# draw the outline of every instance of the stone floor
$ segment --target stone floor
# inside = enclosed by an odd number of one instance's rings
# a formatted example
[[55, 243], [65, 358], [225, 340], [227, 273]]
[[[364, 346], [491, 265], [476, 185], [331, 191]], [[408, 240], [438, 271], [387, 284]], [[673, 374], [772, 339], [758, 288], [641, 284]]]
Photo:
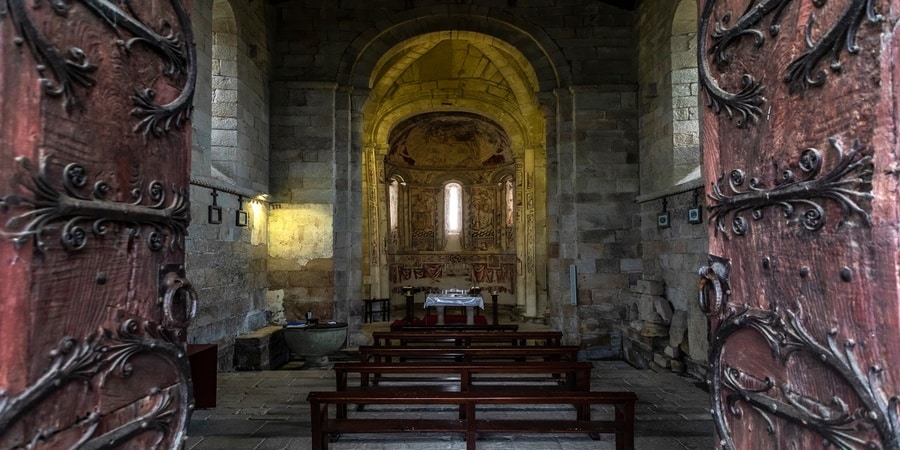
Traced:
[[[293, 362], [278, 371], [219, 373], [217, 403], [215, 408], [195, 411], [191, 421], [186, 449], [192, 450], [309, 449], [311, 444], [309, 408], [305, 400], [309, 390], [334, 390], [333, 372], [329, 370], [298, 370], [300, 363]], [[713, 424], [708, 411], [708, 395], [691, 380], [669, 373], [658, 373], [651, 370], [638, 370], [621, 361], [596, 361], [592, 377], [592, 390], [631, 390], [640, 397], [636, 410], [636, 450], [714, 449]], [[406, 434], [370, 434], [346, 435], [328, 447], [337, 450], [453, 450], [466, 448], [462, 435]], [[479, 437], [478, 450], [574, 450], [583, 449], [602, 450], [615, 448], [611, 435], [595, 442], [585, 435], [556, 435], [492, 434]], [[551, 416], [570, 413], [561, 407], [530, 409], [527, 414]]]

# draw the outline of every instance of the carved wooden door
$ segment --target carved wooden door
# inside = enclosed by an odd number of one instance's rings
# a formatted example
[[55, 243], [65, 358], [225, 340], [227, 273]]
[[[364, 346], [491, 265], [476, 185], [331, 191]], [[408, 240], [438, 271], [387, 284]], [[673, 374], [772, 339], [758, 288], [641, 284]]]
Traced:
[[895, 0], [705, 0], [700, 2], [699, 56], [703, 111], [702, 128], [710, 226], [710, 261], [700, 272], [701, 304], [711, 321], [709, 381], [719, 449], [900, 449], [898, 398], [900, 394], [900, 303], [898, 253], [900, 166], [898, 148], [898, 40], [893, 33], [899, 7]]
[[195, 78], [195, 59], [189, 19], [182, 1], [32, 0], [0, 0], [0, 448], [83, 448], [181, 448], [192, 402], [184, 332], [196, 308], [196, 294], [183, 275], [184, 238], [189, 219], [189, 134], [186, 120], [191, 107]]

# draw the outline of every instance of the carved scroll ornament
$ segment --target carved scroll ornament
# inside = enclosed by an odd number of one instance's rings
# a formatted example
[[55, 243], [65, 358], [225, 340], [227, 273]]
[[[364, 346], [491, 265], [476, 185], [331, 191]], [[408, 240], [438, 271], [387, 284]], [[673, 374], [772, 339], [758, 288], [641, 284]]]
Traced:
[[[883, 380], [883, 369], [879, 364], [861, 368], [854, 341], [849, 339], [839, 343], [837, 329], [827, 332], [826, 344], [822, 344], [804, 326], [799, 314], [774, 307], [770, 310], [758, 310], [745, 307], [737, 310], [733, 309], [721, 321], [710, 344], [710, 375], [709, 384], [712, 390], [712, 411], [721, 441], [721, 448], [733, 450], [735, 446], [727, 416], [739, 421], [742, 416], [741, 404], [747, 405], [764, 419], [770, 432], [775, 432], [777, 418], [818, 433], [824, 439], [822, 448], [852, 449], [865, 448], [891, 450], [900, 450], [900, 392], [886, 392]], [[813, 360], [837, 374], [856, 395], [855, 401], [837, 396], [825, 399], [815, 398], [802, 391], [802, 386], [792, 385], [791, 380], [779, 380], [767, 374], [752, 374], [724, 362], [722, 356], [730, 337], [744, 329], [752, 329], [760, 335], [776, 357], [785, 365], [795, 354], [804, 353], [813, 356]], [[871, 439], [872, 435], [877, 436], [878, 442]], [[848, 405], [860, 405], [854, 409]]]
[[[138, 44], [148, 47], [166, 62], [165, 76], [174, 78], [184, 74], [185, 80], [178, 96], [167, 104], [156, 104], [156, 93], [152, 88], [136, 87], [132, 100], [135, 106], [130, 113], [140, 119], [133, 131], [142, 133], [146, 137], [150, 135], [160, 136], [175, 128], [181, 128], [190, 114], [196, 80], [196, 57], [190, 20], [179, 0], [170, 0], [171, 6], [179, 22], [177, 30], [168, 23], [162, 23], [163, 32], [158, 32], [134, 15], [127, 2], [115, 2], [107, 0], [80, 0], [78, 2], [118, 35], [125, 31], [132, 36], [127, 39], [119, 39], [115, 42], [126, 52], [130, 52]], [[96, 82], [92, 75], [97, 69], [90, 55], [80, 48], [72, 46], [62, 50], [60, 46], [43, 33], [32, 19], [24, 0], [0, 0], [0, 19], [7, 15], [20, 35], [14, 42], [18, 45], [26, 45], [37, 62], [36, 69], [40, 75], [44, 94], [54, 97], [62, 97], [67, 111], [83, 108], [77, 88], [92, 88]], [[73, 7], [71, 0], [49, 0], [48, 5], [57, 16], [65, 17]], [[46, 7], [35, 0], [33, 8]]]
[[844, 225], [854, 214], [866, 225], [870, 225], [870, 215], [860, 206], [859, 201], [872, 199], [871, 182], [874, 169], [871, 156], [862, 153], [859, 142], [855, 142], [851, 151], [845, 154], [841, 145], [835, 138], [829, 142], [837, 152], [838, 160], [834, 167], [827, 174], [821, 174], [823, 157], [816, 148], [807, 148], [801, 153], [797, 165], [802, 175], [800, 180], [794, 171], [789, 169], [782, 171], [781, 178], [774, 187], [766, 189], [758, 178], [750, 178], [740, 169], [732, 170], [728, 177], [722, 176], [717, 183], [712, 184], [711, 203], [709, 207], [711, 221], [715, 220], [717, 232], [728, 233], [727, 218], [731, 217], [731, 231], [737, 235], [744, 235], [749, 229], [750, 223], [742, 213], [748, 210], [755, 221], [763, 218], [765, 208], [780, 207], [785, 218], [794, 220], [797, 209], [804, 209], [798, 220], [809, 231], [815, 231], [824, 227], [826, 214], [823, 205], [826, 200], [839, 204], [844, 219], [837, 226]]
[[[80, 440], [71, 448], [90, 449], [114, 449], [144, 433], [158, 433], [157, 443], [161, 443], [168, 438], [172, 449], [180, 449], [186, 436], [184, 432], [193, 406], [193, 392], [190, 380], [190, 370], [185, 352], [174, 333], [148, 321], [141, 324], [134, 320], [128, 320], [115, 332], [104, 330], [81, 341], [72, 337], [64, 338], [51, 355], [51, 365], [37, 381], [22, 392], [14, 395], [0, 390], [0, 437], [28, 412], [70, 382], [91, 382], [96, 389], [101, 389], [109, 376], [130, 377], [134, 369], [129, 361], [137, 355], [152, 354], [161, 358], [171, 365], [176, 375], [177, 396], [168, 390], [155, 388], [145, 397], [156, 401], [150, 411], [100, 435], [96, 434], [101, 418], [96, 412], [90, 412], [77, 425], [82, 434]], [[49, 440], [70, 426], [62, 423], [58, 428], [42, 428], [34, 431], [34, 436], [26, 436], [28, 448]], [[170, 436], [174, 429], [177, 434]]]
[[[712, 72], [710, 61], [718, 68], [723, 68], [732, 62], [731, 48], [743, 39], [752, 39], [755, 47], [760, 48], [766, 44], [766, 33], [762, 30], [767, 27], [769, 36], [773, 38], [778, 36], [781, 26], [779, 22], [786, 8], [804, 0], [748, 0], [746, 10], [732, 22], [733, 12], [728, 12], [716, 19], [712, 15], [721, 1], [707, 0], [701, 14], [698, 38], [698, 67], [700, 83], [707, 98], [707, 104], [717, 113], [724, 111], [730, 119], [737, 115], [736, 126], [743, 127], [757, 121], [766, 100], [763, 95], [765, 88], [762, 82], [751, 73], [741, 74], [741, 87], [734, 91], [721, 87]], [[846, 8], [837, 19], [817, 41], [812, 38], [811, 29], [815, 21], [815, 14], [811, 13], [805, 33], [807, 50], [791, 62], [785, 70], [784, 82], [788, 84], [790, 93], [804, 92], [807, 88], [824, 85], [828, 74], [819, 68], [826, 57], [831, 54], [829, 68], [833, 73], [841, 70], [840, 56], [843, 49], [852, 54], [858, 53], [861, 49], [856, 43], [856, 34], [865, 17], [872, 23], [883, 21], [883, 16], [875, 12], [874, 0], [849, 0]], [[817, 9], [825, 6], [830, 0], [809, 0]]]
[[185, 193], [173, 189], [172, 199], [167, 199], [166, 189], [160, 181], [151, 181], [145, 190], [135, 186], [131, 192], [132, 202], [126, 203], [112, 201], [104, 199], [112, 187], [106, 181], [98, 181], [93, 184], [91, 198], [78, 192], [89, 184], [85, 167], [75, 162], [66, 166], [62, 176], [63, 192], [55, 188], [48, 173], [47, 158], [42, 159], [39, 169], [35, 170], [30, 160], [19, 156], [16, 160], [20, 168], [15, 180], [24, 192], [0, 197], [0, 213], [13, 209], [28, 209], [7, 220], [4, 227], [0, 227], [0, 237], [10, 238], [18, 247], [33, 238], [38, 251], [46, 251], [47, 245], [43, 235], [59, 225], [60, 241], [65, 249], [70, 251], [83, 249], [88, 239], [87, 226], [96, 237], [105, 234], [110, 223], [118, 223], [128, 228], [133, 236], [144, 236], [148, 247], [154, 251], [163, 250], [167, 238], [170, 248], [181, 247], [190, 219], [190, 213]]

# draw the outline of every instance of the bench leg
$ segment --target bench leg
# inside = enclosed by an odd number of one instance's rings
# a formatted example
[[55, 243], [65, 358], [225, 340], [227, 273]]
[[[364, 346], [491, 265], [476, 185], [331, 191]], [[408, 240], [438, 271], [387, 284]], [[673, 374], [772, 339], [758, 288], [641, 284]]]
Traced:
[[467, 450], [476, 450], [476, 437], [477, 439], [476, 425], [475, 402], [469, 402], [464, 405], [461, 405], [461, 412], [464, 408], [466, 417], [466, 446]]
[[576, 404], [574, 405], [576, 409], [577, 413], [577, 420], [582, 421], [591, 421], [591, 404], [582, 403], [580, 404]]
[[627, 402], [615, 405], [616, 441], [616, 450], [634, 450], [634, 402]]
[[328, 450], [328, 440], [326, 434], [322, 431], [324, 423], [327, 419], [327, 404], [323, 405], [314, 400], [310, 400], [311, 415], [312, 449], [317, 450]]

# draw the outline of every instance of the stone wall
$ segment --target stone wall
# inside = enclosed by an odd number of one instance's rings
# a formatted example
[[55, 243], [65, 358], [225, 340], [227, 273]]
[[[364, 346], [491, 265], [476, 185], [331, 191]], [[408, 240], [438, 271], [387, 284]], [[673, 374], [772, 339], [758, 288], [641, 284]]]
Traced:
[[[529, 92], [545, 120], [537, 142], [527, 142], [526, 155], [535, 175], [528, 183], [534, 200], [535, 268], [521, 262], [523, 271], [546, 274], [530, 294], [541, 300], [533, 314], [566, 333], [566, 343], [582, 344], [590, 358], [626, 357], [633, 363], [701, 374], [705, 358], [706, 319], [695, 309], [697, 270], [706, 260], [706, 225], [687, 224], [684, 215], [700, 182], [691, 178], [692, 167], [700, 162], [696, 126], [696, 91], [689, 60], [693, 51], [690, 19], [695, 0], [643, 0], [635, 12], [596, 2], [508, 1], [461, 2], [441, 0], [342, 2], [321, 0], [228, 3], [234, 15], [236, 80], [213, 79], [213, 0], [193, 1], [200, 70], [194, 115], [193, 220], [188, 241], [188, 276], [201, 291], [201, 310], [190, 333], [192, 342], [217, 342], [226, 362], [230, 336], [251, 332], [282, 311], [288, 321], [306, 314], [350, 322], [352, 346], [359, 321], [362, 275], [362, 156], [365, 145], [376, 145], [362, 125], [378, 60], [394, 46], [413, 37], [444, 32], [470, 33], [501, 41], [521, 52], [522, 58], [498, 70], [528, 72]], [[231, 221], [239, 196], [266, 192], [272, 204], [258, 206], [266, 220], [238, 229]], [[214, 120], [210, 106], [218, 99], [210, 93], [221, 87], [222, 99], [237, 101], [235, 120]], [[222, 225], [207, 223], [212, 186], [225, 186], [217, 201], [224, 210]], [[667, 198], [672, 226], [658, 229], [656, 221], [663, 197]], [[469, 93], [456, 78], [450, 98], [465, 102]], [[569, 266], [577, 271], [575, 299], [569, 292]], [[235, 149], [224, 148], [213, 159], [211, 147], [229, 141]], [[406, 112], [380, 115], [400, 122]], [[266, 297], [274, 304], [267, 315]]]
[[[198, 79], [192, 118], [193, 135], [191, 205], [192, 222], [186, 240], [186, 276], [199, 293], [199, 307], [197, 315], [188, 331], [189, 343], [218, 343], [220, 371], [232, 368], [234, 337], [260, 328], [268, 322], [266, 307], [267, 277], [267, 205], [253, 199], [268, 190], [269, 125], [268, 120], [268, 56], [270, 47], [266, 33], [266, 14], [271, 13], [261, 1], [253, 3], [219, 0], [198, 0], [191, 3], [198, 58]], [[213, 141], [222, 138], [214, 129], [212, 109], [219, 100], [213, 96], [213, 72], [218, 70], [213, 63], [213, 9], [228, 11], [234, 22], [228, 28], [234, 35], [234, 74], [240, 76], [229, 87], [233, 95], [235, 116], [233, 146], [228, 153], [228, 170], [223, 170], [222, 160], [213, 157]], [[209, 213], [214, 200], [212, 193], [216, 189], [215, 203], [221, 208], [221, 223], [211, 223]], [[238, 208], [248, 213], [247, 227], [236, 226], [235, 215]]]
[[282, 298], [284, 312], [286, 321], [303, 320], [307, 312], [311, 312], [315, 318], [334, 319], [333, 302], [334, 291], [333, 284], [333, 215], [332, 206], [327, 204], [277, 204], [270, 213], [269, 230], [269, 290]]
[[[547, 176], [540, 172], [532, 182], [547, 189], [535, 200], [560, 213], [539, 216], [534, 229], [541, 234], [538, 255], [550, 255], [551, 283], [537, 286], [539, 298], [548, 299], [536, 315], [550, 315], [552, 325], [567, 332], [567, 342], [578, 343], [587, 335], [587, 346], [605, 348], [600, 353], [618, 353], [615, 334], [623, 316], [629, 285], [640, 273], [638, 210], [632, 201], [639, 193], [636, 56], [634, 52], [634, 12], [594, 2], [589, 4], [531, 2], [512, 5], [506, 1], [492, 0], [476, 4], [430, 0], [412, 2], [340, 3], [309, 0], [281, 4], [276, 51], [273, 110], [272, 183], [276, 202], [287, 208], [313, 203], [334, 204], [336, 213], [347, 206], [332, 197], [350, 187], [349, 199], [358, 198], [361, 186], [353, 181], [359, 169], [352, 164], [363, 153], [356, 140], [350, 147], [343, 147], [343, 123], [350, 123], [349, 133], [362, 132], [355, 108], [347, 118], [332, 93], [352, 88], [355, 107], [365, 110], [364, 90], [371, 88], [369, 72], [355, 70], [361, 66], [371, 67], [394, 44], [423, 33], [458, 30], [482, 33], [513, 45], [525, 55], [530, 68], [504, 67], [500, 70], [533, 70], [545, 91], [535, 95], [559, 98], [556, 111], [548, 111], [549, 128], [560, 126], [562, 133], [547, 136], [547, 160], [533, 162], [535, 167], [547, 167]], [[353, 254], [351, 260], [333, 264], [336, 283], [353, 277], [361, 255]], [[349, 213], [347, 223], [335, 216], [335, 246], [349, 230], [362, 230], [361, 219]], [[578, 307], [570, 305], [568, 271], [570, 263], [579, 266]], [[335, 303], [335, 312], [358, 315], [358, 309]], [[302, 273], [303, 268], [296, 265], [291, 270]]]
[[[699, 150], [698, 109], [699, 97], [696, 74], [696, 26], [697, 8], [695, 0], [647, 0], [639, 8], [638, 28], [642, 31], [638, 43], [640, 88], [639, 92], [640, 116], [641, 194], [637, 199], [640, 205], [642, 271], [638, 281], [630, 286], [631, 302], [623, 332], [624, 357], [634, 365], [688, 373], [699, 378], [705, 377], [707, 345], [707, 320], [697, 306], [697, 269], [706, 264], [708, 243], [706, 222], [695, 224], [688, 221], [688, 210], [699, 206], [704, 215], [705, 196], [704, 185], [697, 169], [702, 162]], [[668, 212], [668, 226], [661, 227], [657, 219], [664, 210]]]
[[580, 323], [563, 324], [563, 329], [579, 331], [581, 345], [586, 348], [589, 357], [600, 358], [619, 357], [621, 350], [619, 328], [623, 316], [630, 284], [638, 279], [642, 270], [640, 256], [640, 240], [637, 232], [638, 212], [633, 200], [639, 192], [637, 109], [634, 84], [609, 86], [579, 87], [574, 94], [575, 115], [574, 154], [572, 169], [559, 175], [572, 177], [572, 193], [559, 192], [560, 200], [572, 210], [560, 216], [560, 229], [569, 229], [571, 244], [560, 239], [561, 246], [571, 246], [572, 252], [562, 269], [574, 264], [577, 271], [577, 317]]
[[312, 312], [315, 317], [336, 319], [334, 309], [334, 229], [336, 190], [335, 84], [330, 83], [275, 82], [272, 90], [277, 93], [272, 104], [273, 117], [271, 155], [273, 163], [271, 171], [274, 208], [271, 215], [269, 256], [270, 260], [270, 290], [283, 296], [285, 317], [288, 321], [302, 319], [306, 312]]
[[[708, 350], [706, 317], [698, 308], [698, 269], [707, 264], [708, 243], [706, 213], [703, 209], [703, 184], [697, 181], [676, 187], [669, 191], [641, 198], [642, 224], [643, 271], [639, 282], [632, 286], [632, 300], [624, 339], [626, 359], [639, 367], [653, 366], [677, 372], [686, 372], [698, 378], [704, 378]], [[701, 223], [691, 223], [688, 218], [688, 210], [701, 207]], [[665, 199], [669, 227], [660, 227], [659, 221]]]
[[697, 13], [696, 0], [649, 0], [642, 3], [638, 23], [641, 33], [638, 46], [640, 56], [638, 65], [640, 116], [642, 133], [640, 139], [642, 170], [641, 188], [644, 193], [658, 191], [687, 180], [689, 176], [697, 177], [700, 156], [699, 145], [699, 123], [698, 110], [699, 88], [696, 66], [696, 43]]

